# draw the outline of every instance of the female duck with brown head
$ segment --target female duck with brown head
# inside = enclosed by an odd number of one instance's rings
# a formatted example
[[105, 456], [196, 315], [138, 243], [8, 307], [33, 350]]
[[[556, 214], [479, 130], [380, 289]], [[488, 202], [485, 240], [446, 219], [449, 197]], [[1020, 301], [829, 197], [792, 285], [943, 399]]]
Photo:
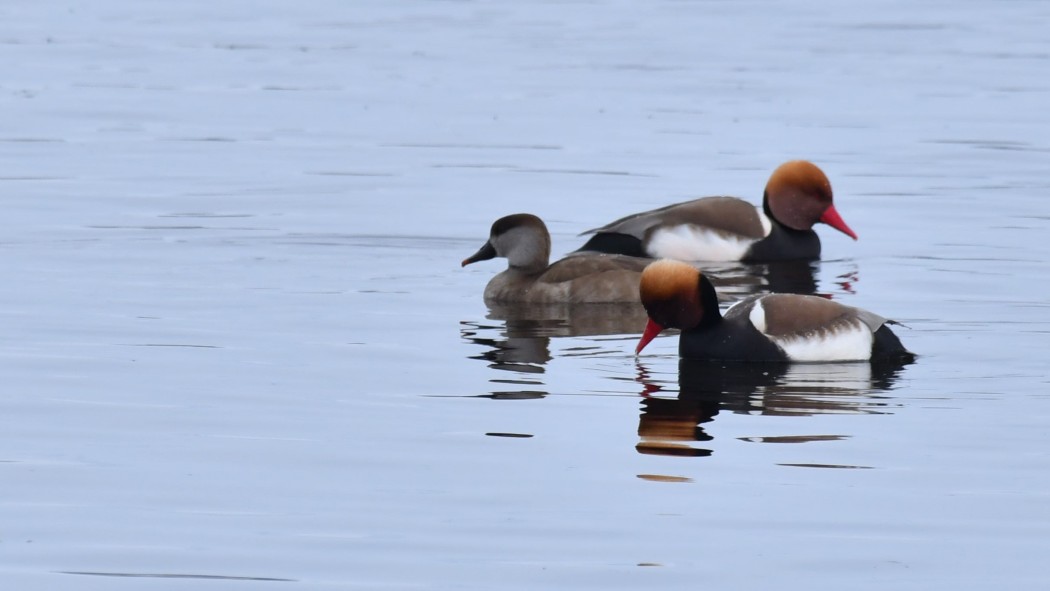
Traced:
[[775, 170], [767, 183], [761, 211], [745, 201], [734, 197], [706, 197], [624, 217], [607, 225], [584, 233], [595, 235], [579, 250], [694, 261], [766, 261], [820, 258], [820, 240], [812, 228], [816, 223], [825, 223], [855, 239], [857, 235], [849, 228], [835, 209], [830, 182], [820, 168], [808, 161], [797, 160], [785, 163]]
[[664, 328], [680, 328], [679, 353], [684, 358], [719, 361], [776, 362], [882, 361], [910, 362], [915, 356], [907, 351], [889, 327], [893, 322], [866, 310], [848, 306], [816, 296], [785, 294], [769, 294], [752, 296], [730, 307], [724, 315], [720, 312], [714, 286], [698, 269], [679, 261], [661, 260], [651, 264], [643, 272], [640, 283], [640, 298], [649, 316], [649, 322], [636, 348], [637, 354]]
[[612, 254], [583, 253], [575, 254], [549, 265], [551, 246], [550, 235], [544, 223], [535, 215], [521, 213], [502, 217], [492, 225], [489, 239], [478, 252], [461, 262], [463, 266], [480, 261], [500, 257], [508, 258], [508, 268], [494, 277], [485, 288], [484, 296], [486, 301], [505, 303], [617, 303], [638, 301], [638, 284], [642, 271], [650, 260]]

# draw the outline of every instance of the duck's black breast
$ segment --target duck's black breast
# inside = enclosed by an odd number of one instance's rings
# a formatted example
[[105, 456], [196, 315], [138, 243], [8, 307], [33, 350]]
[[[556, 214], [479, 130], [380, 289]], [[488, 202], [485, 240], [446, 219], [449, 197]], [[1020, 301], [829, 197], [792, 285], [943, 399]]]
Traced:
[[819, 236], [812, 230], [794, 230], [786, 227], [774, 221], [769, 235], [751, 245], [742, 260], [750, 262], [804, 259], [820, 259], [821, 247]]
[[907, 350], [896, 335], [890, 328], [888, 324], [883, 324], [874, 333], [874, 337], [871, 361], [876, 362], [889, 361], [905, 363], [910, 363], [915, 361], [916, 355]]
[[715, 324], [699, 329], [682, 332], [679, 342], [679, 355], [684, 358], [699, 360], [758, 362], [782, 362], [789, 361], [786, 353], [766, 336], [756, 329], [747, 317], [756, 297], [746, 300], [733, 307], [733, 312]]

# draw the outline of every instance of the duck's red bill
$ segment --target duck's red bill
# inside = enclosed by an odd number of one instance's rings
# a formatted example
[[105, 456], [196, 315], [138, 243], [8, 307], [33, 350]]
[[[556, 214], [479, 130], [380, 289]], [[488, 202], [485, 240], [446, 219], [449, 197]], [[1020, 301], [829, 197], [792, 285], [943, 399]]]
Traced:
[[855, 240], [859, 239], [856, 234], [843, 220], [833, 205], [830, 205], [821, 217], [819, 221], [825, 223], [851, 237]]
[[636, 354], [638, 354], [665, 328], [650, 318], [636, 348]]

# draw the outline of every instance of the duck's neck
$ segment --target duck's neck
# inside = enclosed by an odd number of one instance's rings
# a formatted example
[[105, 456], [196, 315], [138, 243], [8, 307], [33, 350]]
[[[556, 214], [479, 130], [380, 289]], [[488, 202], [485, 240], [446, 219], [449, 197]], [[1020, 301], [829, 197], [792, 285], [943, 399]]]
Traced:
[[700, 304], [703, 311], [703, 315], [699, 324], [691, 330], [702, 330], [715, 327], [722, 323], [723, 319], [719, 306], [717, 294], [713, 285], [705, 275], [701, 275], [699, 284], [700, 296]]
[[534, 283], [541, 274], [546, 270], [546, 267], [539, 268], [531, 267], [522, 267], [509, 265], [501, 274], [507, 281], [517, 282], [526, 285]]
[[748, 261], [780, 261], [794, 259], [810, 260], [819, 258], [821, 250], [820, 240], [815, 230], [795, 230], [784, 225], [770, 216], [771, 226], [770, 234], [762, 240], [752, 244], [743, 260]]
[[542, 274], [548, 267], [548, 258], [537, 258], [520, 264], [509, 263], [507, 271], [511, 273], [532, 276]]
[[523, 231], [512, 231], [513, 236], [508, 236], [508, 241], [513, 245], [505, 255], [508, 260], [508, 269], [516, 272], [533, 275], [541, 273], [548, 268], [551, 248], [550, 238], [546, 233], [534, 232]]
[[765, 193], [763, 199], [763, 212], [774, 227], [791, 232], [796, 232], [796, 231], [786, 226], [776, 218], [771, 209], [769, 204], [768, 193]]

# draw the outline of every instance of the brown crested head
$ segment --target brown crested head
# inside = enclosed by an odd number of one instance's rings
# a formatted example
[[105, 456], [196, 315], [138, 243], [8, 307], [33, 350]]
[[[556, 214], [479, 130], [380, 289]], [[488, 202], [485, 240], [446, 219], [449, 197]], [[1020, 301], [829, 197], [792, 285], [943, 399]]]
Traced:
[[650, 318], [662, 327], [687, 330], [700, 324], [705, 311], [702, 304], [701, 289], [702, 274], [699, 270], [683, 262], [669, 259], [663, 259], [649, 264], [642, 273], [640, 283], [640, 299]]
[[841, 218], [834, 206], [832, 189], [829, 180], [819, 167], [807, 160], [795, 160], [784, 163], [775, 170], [767, 183], [764, 198], [764, 208], [767, 215], [789, 228], [802, 231], [811, 229], [817, 223], [825, 223], [857, 240], [857, 236]]
[[821, 169], [810, 162], [803, 160], [795, 160], [782, 164], [772, 174], [766, 186], [764, 200], [768, 214], [782, 224], [796, 230], [808, 230], [819, 221], [824, 212], [833, 202], [832, 188], [829, 181]]
[[683, 262], [669, 259], [663, 259], [650, 264], [643, 271], [640, 282], [640, 299], [649, 316], [647, 325], [635, 349], [637, 354], [665, 328], [676, 328], [686, 331], [715, 325], [722, 319], [713, 285], [699, 270]]
[[796, 230], [810, 230], [817, 222], [824, 222], [856, 239], [856, 234], [843, 222], [834, 208], [832, 189], [829, 181], [821, 169], [811, 162], [803, 160], [797, 160], [784, 163], [774, 171], [767, 183], [764, 198], [764, 207], [767, 214], [786, 227]]
[[496, 220], [491, 227], [490, 237], [494, 238], [507, 233], [516, 228], [533, 228], [547, 233], [547, 229], [544, 223], [538, 216], [527, 213], [519, 213], [505, 216]]

